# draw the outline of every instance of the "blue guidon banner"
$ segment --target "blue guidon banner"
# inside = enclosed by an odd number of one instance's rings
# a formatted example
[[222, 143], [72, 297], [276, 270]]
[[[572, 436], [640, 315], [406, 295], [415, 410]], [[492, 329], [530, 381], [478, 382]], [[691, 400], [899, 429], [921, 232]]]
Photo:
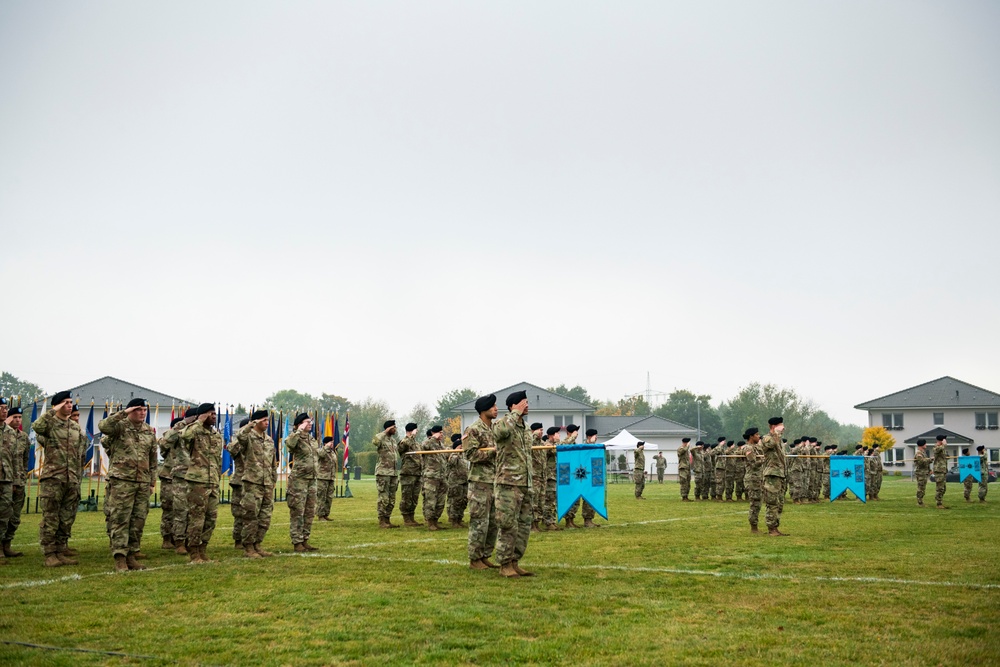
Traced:
[[982, 482], [980, 460], [979, 456], [959, 456], [958, 460], [959, 476], [959, 481], [964, 482], [968, 476], [972, 476], [975, 481]]
[[866, 502], [865, 483], [865, 461], [863, 456], [830, 456], [830, 497], [831, 503], [846, 490], [852, 491], [862, 502]]
[[596, 444], [575, 445], [557, 446], [557, 521], [563, 519], [566, 513], [581, 497], [593, 507], [597, 514], [607, 520], [606, 498], [605, 446]]

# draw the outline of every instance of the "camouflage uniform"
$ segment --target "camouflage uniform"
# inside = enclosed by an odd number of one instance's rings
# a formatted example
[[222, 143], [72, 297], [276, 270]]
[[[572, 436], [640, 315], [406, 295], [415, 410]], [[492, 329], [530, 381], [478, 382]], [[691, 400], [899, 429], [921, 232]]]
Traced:
[[948, 466], [947, 451], [946, 445], [936, 444], [933, 451], [933, 467], [936, 485], [935, 500], [938, 507], [943, 507], [943, 498], [946, 492], [946, 478]]
[[645, 453], [643, 449], [636, 448], [635, 452], [634, 467], [633, 471], [635, 488], [635, 498], [641, 498], [644, 490], [645, 482]]
[[689, 500], [691, 471], [691, 464], [690, 449], [687, 444], [683, 443], [677, 448], [678, 464], [678, 478], [680, 489], [681, 500]]
[[455, 452], [448, 458], [447, 471], [447, 482], [448, 492], [447, 513], [450, 521], [455, 524], [461, 523], [468, 503], [468, 494], [469, 464], [461, 452]]
[[761, 440], [761, 452], [763, 457], [762, 468], [763, 481], [762, 486], [762, 493], [765, 506], [765, 521], [769, 530], [777, 530], [780, 524], [780, 516], [783, 510], [784, 497], [783, 492], [786, 473], [786, 462], [781, 435], [767, 433]]
[[705, 461], [705, 454], [703, 448], [695, 446], [691, 451], [692, 463], [692, 471], [695, 481], [695, 495], [697, 501], [707, 496], [704, 473]]
[[109, 511], [109, 534], [112, 556], [127, 556], [140, 551], [142, 534], [149, 508], [149, 499], [157, 465], [157, 444], [154, 430], [143, 421], [136, 424], [131, 421], [124, 409], [99, 422], [98, 429], [103, 433], [102, 444], [109, 458], [108, 478], [110, 483], [110, 493], [104, 502]]
[[882, 484], [884, 472], [884, 466], [882, 460], [881, 453], [877, 451], [873, 453], [873, 480], [872, 484], [873, 498], [878, 501]]
[[660, 452], [654, 457], [658, 484], [663, 484], [664, 476], [667, 464], [662, 452]]
[[242, 534], [244, 525], [242, 505], [244, 461], [241, 451], [234, 453], [231, 441], [229, 448], [232, 460], [233, 472], [229, 480], [230, 492], [230, 508], [233, 520], [232, 540], [237, 548], [242, 547]]
[[316, 516], [329, 520], [332, 502], [336, 492], [336, 483], [338, 467], [339, 448], [333, 445], [332, 441], [326, 445], [321, 445], [319, 449], [318, 460]]
[[923, 501], [925, 494], [926, 487], [930, 472], [931, 461], [924, 451], [917, 449], [914, 455], [913, 466], [913, 475], [916, 481], [917, 486], [916, 497], [918, 505], [923, 507]]
[[830, 453], [826, 452], [823, 459], [821, 461], [821, 491], [823, 499], [830, 500]]
[[[559, 530], [557, 520], [557, 453], [555, 449], [544, 450], [546, 455], [545, 466], [545, 480], [543, 510], [543, 521], [550, 530]], [[559, 439], [550, 437], [548, 444], [555, 446], [559, 444]]]
[[[532, 449], [532, 456], [533, 478], [533, 493], [532, 500], [533, 520], [536, 524], [540, 522], [544, 519], [544, 506], [546, 481], [545, 477], [546, 455], [547, 450], [536, 450]], [[532, 432], [532, 446], [541, 446], [544, 444], [540, 437], [536, 435]]]
[[219, 485], [221, 474], [221, 460], [223, 448], [223, 439], [219, 432], [199, 421], [195, 421], [184, 430], [181, 436], [181, 448], [185, 450], [189, 460], [185, 477], [188, 489], [187, 496], [187, 525], [186, 544], [189, 551], [206, 547], [210, 541], [217, 521]]
[[27, 480], [30, 446], [30, 442], [26, 433], [22, 430], [14, 432], [13, 452], [12, 513], [7, 525], [7, 531], [0, 536], [4, 543], [11, 543], [20, 524], [20, 518], [25, 502], [25, 491]]
[[251, 424], [247, 424], [238, 431], [230, 446], [230, 450], [234, 455], [239, 454], [243, 461], [241, 512], [243, 519], [242, 531], [238, 539], [245, 547], [262, 544], [270, 525], [273, 512], [273, 490], [276, 476], [275, 453], [273, 442], [266, 433], [260, 434]]
[[395, 505], [398, 482], [397, 462], [398, 440], [394, 435], [388, 435], [384, 431], [377, 434], [373, 440], [373, 445], [378, 454], [378, 459], [375, 470], [378, 495], [377, 510], [380, 521], [388, 522], [390, 518]]
[[496, 446], [496, 477], [494, 491], [496, 518], [498, 527], [497, 554], [501, 564], [517, 563], [525, 553], [530, 533], [532, 519], [531, 508], [532, 478], [531, 447], [532, 437], [519, 412], [512, 410], [493, 424]]
[[[448, 458], [446, 454], [422, 455], [423, 473], [423, 515], [426, 521], [430, 523], [436, 522], [443, 513], [448, 492], [447, 478], [447, 466]], [[444, 444], [435, 438], [427, 438], [421, 445], [421, 451], [437, 451], [445, 449]]]
[[401, 440], [398, 445], [398, 452], [402, 460], [399, 479], [400, 491], [400, 510], [402, 516], [412, 518], [415, 513], [422, 488], [422, 455], [410, 455], [409, 452], [419, 451], [420, 447], [416, 440], [415, 435], [408, 435]]
[[803, 452], [804, 446], [801, 444], [791, 447], [790, 452], [791, 457], [787, 462], [787, 475], [786, 480], [790, 495], [792, 501], [798, 503], [803, 499], [804, 495], [802, 487], [802, 463], [803, 459], [798, 458]]
[[162, 459], [156, 474], [160, 481], [160, 499], [161, 511], [160, 532], [165, 545], [173, 543], [174, 527], [174, 489], [172, 481], [173, 456], [171, 450], [172, 441], [167, 441], [167, 437], [176, 431], [171, 427], [159, 439], [157, 443], [161, 459]]
[[874, 458], [874, 452], [869, 451], [863, 460], [865, 478], [864, 482], [866, 499], [873, 499]]
[[163, 435], [169, 446], [172, 458], [171, 482], [173, 499], [173, 540], [176, 545], [182, 546], [186, 543], [188, 519], [188, 497], [189, 487], [186, 477], [191, 455], [181, 439], [182, 435], [189, 424], [180, 423], [175, 429], [169, 430]]
[[493, 448], [496, 444], [491, 426], [479, 418], [465, 429], [463, 443], [463, 454], [470, 463], [468, 499], [469, 518], [468, 553], [470, 562], [490, 557], [496, 545], [498, 531], [494, 508], [495, 451], [479, 451], [480, 448]]
[[0, 420], [0, 535], [5, 535], [9, 529], [14, 512], [13, 483], [15, 476], [15, 446], [14, 429]]
[[39, 493], [42, 509], [42, 518], [39, 528], [41, 549], [47, 557], [66, 550], [79, 504], [82, 461], [88, 442], [79, 425], [69, 418], [62, 419], [53, 408], [31, 425], [40, 445], [44, 450], [44, 463], [40, 474]]
[[[747, 500], [748, 496], [745, 484], [746, 466], [746, 458], [735, 458], [734, 460], [734, 495], [736, 500]], [[742, 446], [735, 446], [732, 453], [738, 457], [744, 454]]]
[[724, 458], [725, 450], [725, 443], [724, 443], [713, 448], [712, 453], [712, 458], [714, 470], [712, 492], [712, 498], [718, 500], [723, 500], [725, 485], [725, 473], [726, 459]]
[[727, 447], [725, 451], [726, 458], [723, 459], [725, 463], [725, 472], [724, 495], [727, 501], [733, 500], [733, 494], [735, 487], [736, 459], [731, 457], [736, 456], [736, 449], [735, 444]]
[[[592, 522], [597, 513], [587, 500], [579, 499], [569, 507], [564, 516], [568, 523], [573, 521], [582, 503], [582, 516], [585, 522]], [[566, 438], [561, 444], [566, 445], [571, 445], [575, 444], [576, 438], [576, 434], [568, 434]]]
[[980, 502], [985, 502], [988, 491], [988, 473], [989, 473], [987, 457], [984, 450], [980, 455], [981, 478], [978, 487], [978, 498]]
[[763, 465], [764, 459], [762, 446], [760, 442], [755, 445], [748, 442], [742, 447], [741, 453], [745, 456], [745, 463], [744, 484], [749, 502], [748, 522], [752, 528], [757, 528], [759, 519], [763, 489]]
[[285, 441], [286, 448], [293, 463], [288, 479], [287, 503], [290, 517], [290, 538], [293, 545], [304, 544], [308, 542], [316, 509], [316, 499], [318, 464], [318, 444], [308, 431], [296, 430]]

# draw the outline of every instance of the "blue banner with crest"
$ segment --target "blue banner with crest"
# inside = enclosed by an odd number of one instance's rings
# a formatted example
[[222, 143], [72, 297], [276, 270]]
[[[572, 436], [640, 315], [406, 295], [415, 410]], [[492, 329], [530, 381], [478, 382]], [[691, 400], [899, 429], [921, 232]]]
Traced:
[[557, 446], [557, 521], [563, 519], [566, 513], [580, 498], [589, 503], [600, 516], [607, 520], [606, 499], [606, 482], [605, 449], [604, 445], [594, 444]]
[[865, 462], [863, 456], [830, 456], [830, 498], [831, 502], [841, 495], [846, 490], [852, 491], [862, 502], [866, 502], [865, 483]]

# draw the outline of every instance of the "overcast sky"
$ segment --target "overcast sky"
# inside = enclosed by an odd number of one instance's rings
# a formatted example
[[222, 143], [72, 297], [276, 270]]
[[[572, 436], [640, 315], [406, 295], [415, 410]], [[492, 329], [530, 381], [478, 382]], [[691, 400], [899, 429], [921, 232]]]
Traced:
[[0, 367], [55, 392], [108, 374], [188, 399], [250, 404], [281, 388], [385, 399], [399, 414], [463, 385], [484, 392], [517, 383], [584, 385], [594, 397], [615, 399], [645, 389], [647, 371], [656, 390], [686, 388], [724, 400], [754, 380], [792, 387], [842, 421], [863, 422], [853, 404], [948, 374], [1000, 392], [998, 277], [1000, 237], [1000, 2], [855, 2], [354, 2], [3, 2], [0, 6], [0, 281], [20, 299], [0, 322]]

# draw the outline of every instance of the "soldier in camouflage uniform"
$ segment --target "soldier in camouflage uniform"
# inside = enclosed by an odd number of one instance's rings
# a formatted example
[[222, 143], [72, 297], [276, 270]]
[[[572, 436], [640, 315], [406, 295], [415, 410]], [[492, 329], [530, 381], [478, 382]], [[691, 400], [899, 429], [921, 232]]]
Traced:
[[684, 437], [681, 443], [677, 450], [678, 462], [678, 479], [680, 490], [681, 500], [684, 502], [691, 502], [689, 498], [691, 473], [691, 457], [689, 444], [692, 438]]
[[784, 447], [781, 436], [784, 429], [782, 417], [774, 417], [769, 420], [769, 433], [761, 439], [761, 447], [763, 458], [762, 470], [763, 482], [763, 500], [766, 508], [765, 517], [770, 536], [786, 536], [779, 529], [784, 498], [783, 493], [786, 470]]
[[197, 407], [192, 407], [186, 411], [182, 423], [165, 433], [164, 437], [167, 441], [171, 452], [173, 466], [171, 472], [172, 477], [173, 511], [174, 518], [173, 533], [173, 540], [178, 555], [189, 555], [186, 545], [187, 537], [188, 513], [188, 496], [189, 488], [186, 477], [190, 458], [189, 452], [182, 442], [181, 437], [183, 433], [197, 418]]
[[468, 489], [469, 465], [461, 450], [461, 434], [456, 433], [451, 436], [452, 448], [457, 451], [448, 457], [447, 470], [447, 485], [448, 489], [447, 506], [447, 512], [451, 526], [459, 529], [467, 527], [463, 520], [465, 510], [468, 503]]
[[398, 528], [399, 526], [391, 523], [390, 518], [395, 505], [398, 482], [397, 462], [398, 440], [395, 435], [396, 429], [395, 420], [387, 420], [383, 425], [384, 430], [374, 436], [372, 444], [378, 455], [375, 471], [378, 495], [377, 508], [380, 529]]
[[653, 457], [655, 466], [658, 484], [662, 484], [667, 465], [666, 459], [662, 452], [658, 452], [658, 454]]
[[[433, 531], [445, 529], [447, 527], [439, 525], [438, 521], [444, 511], [447, 494], [447, 466], [448, 456], [444, 454], [428, 454], [422, 456], [423, 474], [423, 514], [428, 530]], [[444, 450], [443, 439], [443, 429], [441, 425], [434, 425], [428, 432], [428, 437], [421, 445], [421, 451], [433, 451]]]
[[728, 441], [726, 445], [724, 463], [725, 461], [724, 476], [724, 493], [725, 501], [729, 502], [733, 502], [733, 493], [735, 488], [736, 454], [736, 450], [735, 441]]
[[[171, 450], [179, 438], [179, 432], [174, 431], [183, 423], [183, 418], [178, 417], [172, 420], [170, 427], [158, 441], [158, 445], [161, 461], [157, 473], [160, 483], [160, 494], [161, 514], [160, 531], [162, 539], [161, 549], [175, 550], [178, 546], [174, 542], [174, 487], [172, 481], [173, 454]], [[173, 436], [176, 432], [178, 437], [168, 440], [168, 436]]]
[[[8, 414], [8, 406], [5, 399], [0, 396], [0, 536], [5, 535], [9, 529], [9, 525], [14, 513], [13, 484], [15, 473], [15, 447], [14, 429], [7, 422]], [[6, 564], [5, 553], [0, 559], [0, 564]]]
[[470, 569], [480, 570], [498, 567], [489, 559], [495, 548], [497, 536], [497, 527], [494, 508], [495, 442], [492, 427], [493, 420], [497, 417], [496, 398], [493, 394], [475, 399], [475, 408], [479, 416], [464, 432], [462, 443], [463, 454], [470, 463], [468, 499], [469, 516], [468, 551]]
[[692, 471], [695, 481], [695, 501], [701, 501], [705, 495], [706, 480], [704, 475], [705, 463], [705, 457], [704, 442], [699, 440], [691, 450], [692, 466]]
[[217, 421], [214, 404], [204, 403], [197, 408], [196, 420], [185, 429], [181, 436], [181, 447], [189, 457], [185, 477], [187, 484], [187, 524], [186, 547], [191, 563], [196, 564], [212, 562], [207, 556], [207, 546], [211, 539], [217, 520], [219, 486], [221, 474], [221, 460], [223, 448], [223, 437], [214, 427]]
[[[967, 503], [971, 503], [971, 497], [972, 491], [975, 485], [975, 480], [972, 474], [970, 472], [965, 478], [960, 480], [963, 486], [963, 495], [964, 499]], [[970, 456], [970, 448], [966, 447], [961, 449], [961, 456]], [[959, 468], [961, 478], [962, 470], [963, 469]]]
[[[22, 410], [18, 407], [12, 407], [6, 418], [0, 422], [6, 425], [14, 433], [4, 432], [13, 439], [11, 449], [13, 466], [12, 497], [12, 512], [7, 524], [6, 532], [1, 534], [3, 555], [7, 558], [23, 556], [22, 552], [12, 550], [11, 543], [20, 524], [20, 516], [25, 503], [25, 491], [27, 479], [30, 446], [30, 442], [22, 427]], [[0, 408], [0, 415], [4, 414]]]
[[284, 441], [290, 460], [294, 462], [288, 478], [287, 502], [290, 516], [290, 539], [296, 552], [318, 551], [308, 542], [315, 513], [318, 464], [318, 446], [311, 434], [313, 420], [305, 413], [299, 413], [293, 421], [294, 432]]
[[735, 443], [733, 454], [736, 458], [732, 459], [734, 462], [734, 495], [736, 501], [744, 500], [748, 500], [748, 497], [745, 484], [746, 462], [743, 449], [746, 440], [742, 440]]
[[109, 458], [108, 478], [110, 491], [104, 502], [109, 511], [109, 539], [116, 572], [145, 569], [135, 558], [141, 547], [141, 539], [149, 507], [149, 498], [155, 488], [155, 473], [157, 465], [157, 445], [154, 429], [144, 422], [148, 408], [144, 399], [132, 398], [124, 409], [99, 422], [98, 428], [103, 435], [102, 444]]
[[545, 480], [543, 506], [543, 521], [548, 531], [560, 531], [564, 529], [557, 523], [557, 469], [556, 465], [557, 457], [556, 447], [560, 444], [559, 433], [560, 427], [553, 426], [546, 430], [546, 444], [554, 449], [542, 450], [545, 454], [545, 467], [544, 474]]
[[[540, 532], [544, 513], [545, 479], [546, 451], [541, 449], [532, 449], [533, 480], [532, 501], [533, 520], [531, 530], [533, 532]], [[545, 445], [547, 441], [547, 436], [543, 436], [543, 424], [539, 422], [531, 423], [532, 443], [533, 447]]]
[[798, 457], [801, 451], [801, 447], [802, 439], [795, 439], [792, 443], [788, 451], [790, 457], [787, 461], [787, 473], [786, 482], [790, 498], [794, 504], [801, 504], [801, 465]]
[[726, 441], [726, 437], [719, 437], [717, 443], [713, 446], [712, 453], [713, 468], [714, 470], [712, 484], [712, 497], [716, 502], [724, 502], [725, 472], [726, 460], [724, 457], [725, 453]]
[[528, 413], [529, 407], [526, 391], [518, 391], [509, 395], [506, 400], [508, 414], [493, 424], [496, 447], [496, 476], [494, 492], [498, 528], [497, 555], [501, 565], [499, 574], [508, 578], [534, 576], [531, 572], [520, 567], [519, 562], [526, 550], [529, 538], [532, 518], [531, 505], [532, 482], [531, 435], [523, 419]]
[[877, 501], [880, 500], [879, 496], [883, 480], [884, 472], [884, 467], [880, 450], [876, 447], [873, 451], [873, 475], [872, 498]]
[[947, 442], [945, 435], [938, 435], [936, 444], [933, 453], [933, 467], [935, 478], [936, 487], [935, 498], [937, 509], [948, 509], [943, 503], [943, 498], [946, 492], [946, 478], [948, 467]]
[[247, 423], [241, 426], [230, 446], [230, 450], [234, 457], [239, 455], [243, 462], [241, 509], [243, 524], [239, 539], [248, 558], [268, 557], [274, 555], [262, 549], [262, 543], [270, 526], [273, 510], [273, 491], [276, 472], [276, 462], [274, 444], [267, 434], [269, 415], [267, 410], [257, 410], [252, 413]]
[[74, 406], [69, 391], [57, 393], [52, 399], [51, 408], [32, 425], [40, 446], [44, 449], [44, 463], [40, 474], [39, 493], [42, 509], [42, 518], [39, 529], [41, 547], [45, 556], [45, 566], [52, 567], [78, 564], [72, 557], [76, 553], [67, 547], [80, 499], [80, 487], [84, 449], [81, 444], [88, 442], [79, 425], [70, 418]]
[[[230, 509], [234, 520], [233, 525], [232, 537], [235, 549], [243, 549], [242, 539], [243, 523], [242, 501], [244, 464], [242, 453], [234, 453], [231, 445], [229, 449], [231, 456], [233, 471], [229, 481], [230, 489]], [[242, 428], [248, 424], [249, 419], [240, 420], [238, 428]]]
[[635, 498], [645, 500], [642, 496], [645, 484], [645, 454], [644, 450], [645, 442], [639, 440], [636, 444], [636, 449], [634, 455], [634, 465], [633, 472], [635, 488]]
[[745, 465], [744, 484], [749, 502], [749, 508], [748, 517], [751, 533], [759, 533], [758, 525], [763, 491], [763, 472], [764, 454], [759, 431], [756, 427], [750, 427], [743, 435], [745, 442], [740, 452], [744, 457]]
[[[586, 500], [580, 499], [565, 512], [566, 527], [571, 528], [581, 528], [575, 522], [575, 516], [582, 503], [582, 515], [584, 519], [584, 528], [598, 528], [601, 526], [593, 522], [597, 512]], [[567, 445], [575, 444], [576, 434], [579, 429], [576, 425], [570, 425], [566, 426], [567, 435], [562, 444]], [[588, 443], [595, 443], [597, 434], [596, 429], [588, 429], [585, 435]]]
[[821, 477], [821, 490], [822, 498], [826, 500], [830, 500], [830, 458], [835, 452], [837, 446], [829, 445], [824, 448], [824, 457], [820, 462], [822, 467], [820, 471]]
[[329, 515], [336, 490], [336, 483], [338, 468], [338, 446], [334, 444], [334, 438], [330, 436], [324, 436], [318, 455], [317, 494], [317, 505], [316, 514], [318, 519], [322, 521], [330, 521]]
[[398, 452], [402, 461], [399, 475], [400, 497], [400, 509], [406, 527], [418, 527], [424, 525], [415, 520], [414, 516], [422, 488], [422, 455], [410, 455], [410, 452], [420, 451], [420, 446], [415, 435], [419, 425], [411, 422], [405, 425], [406, 436], [398, 443]]
[[917, 483], [916, 497], [918, 506], [923, 507], [924, 505], [923, 501], [931, 467], [931, 459], [927, 456], [926, 449], [926, 440], [922, 439], [918, 439], [917, 446], [913, 462], [913, 475]]
[[981, 476], [978, 487], [978, 499], [980, 503], [985, 503], [988, 490], [989, 474], [988, 462], [984, 446], [981, 445], [976, 447], [979, 455]]

